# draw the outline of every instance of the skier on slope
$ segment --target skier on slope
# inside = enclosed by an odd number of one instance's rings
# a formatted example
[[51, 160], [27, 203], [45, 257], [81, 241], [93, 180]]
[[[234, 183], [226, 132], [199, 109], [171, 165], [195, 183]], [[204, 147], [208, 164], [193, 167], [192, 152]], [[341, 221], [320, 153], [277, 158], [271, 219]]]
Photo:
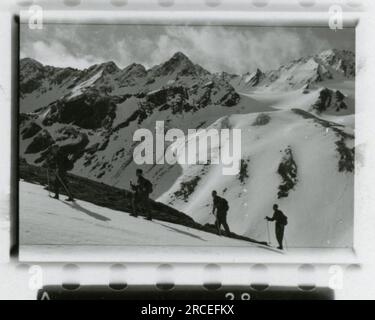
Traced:
[[284, 213], [280, 210], [278, 209], [278, 205], [274, 203], [273, 207], [274, 213], [272, 218], [271, 218], [267, 216], [264, 218], [268, 221], [275, 221], [275, 230], [276, 238], [279, 244], [279, 245], [278, 249], [283, 250], [283, 245], [284, 231], [285, 227], [287, 224], [287, 218]]
[[223, 198], [218, 196], [216, 190], [212, 191], [213, 203], [213, 209], [212, 214], [214, 214], [215, 216], [215, 211], [216, 209], [216, 222], [215, 222], [218, 232], [219, 235], [221, 235], [221, 225], [223, 225], [227, 237], [228, 236], [230, 235], [230, 231], [229, 227], [227, 223], [227, 211], [229, 210], [229, 206], [227, 200]]
[[149, 196], [152, 192], [152, 183], [143, 176], [143, 172], [141, 169], [137, 169], [136, 172], [137, 180], [137, 184], [133, 184], [132, 180], [130, 183], [131, 188], [134, 192], [132, 199], [133, 212], [131, 216], [137, 217], [140, 210], [147, 214], [147, 220], [152, 220], [151, 203]]
[[54, 190], [55, 194], [54, 198], [59, 200], [59, 194], [61, 186], [67, 193], [68, 195], [67, 201], [74, 201], [74, 199], [71, 192], [70, 193], [69, 185], [67, 177], [67, 171], [72, 170], [73, 166], [72, 162], [68, 159], [68, 154], [61, 149], [61, 148], [56, 144], [51, 147], [49, 156], [47, 159], [47, 164], [49, 168], [53, 170], [54, 174]]

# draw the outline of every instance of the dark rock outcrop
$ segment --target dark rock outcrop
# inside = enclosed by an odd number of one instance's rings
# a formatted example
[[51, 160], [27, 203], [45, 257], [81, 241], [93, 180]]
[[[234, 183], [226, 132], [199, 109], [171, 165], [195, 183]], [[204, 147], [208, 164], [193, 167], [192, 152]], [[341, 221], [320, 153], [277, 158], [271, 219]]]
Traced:
[[33, 140], [28, 146], [25, 151], [26, 154], [32, 154], [40, 152], [46, 149], [54, 143], [54, 141], [50, 134], [49, 134], [47, 130], [42, 130], [39, 134], [35, 136]]
[[279, 199], [280, 198], [287, 197], [289, 194], [290, 190], [294, 189], [294, 188], [297, 183], [297, 165], [294, 161], [292, 151], [290, 147], [289, 147], [284, 150], [284, 155], [280, 164], [279, 165], [277, 172], [282, 178], [282, 182], [279, 186], [279, 191], [277, 195]]
[[344, 100], [345, 100], [345, 95], [343, 94], [338, 90], [334, 91], [327, 88], [324, 88], [319, 92], [319, 96], [317, 101], [311, 106], [311, 109], [317, 111], [319, 114], [328, 110], [333, 110], [336, 112], [338, 112], [343, 109], [347, 109], [348, 107]]
[[32, 137], [38, 133], [38, 132], [43, 129], [33, 121], [30, 121], [21, 131], [22, 140], [23, 139], [27, 139]]
[[104, 126], [108, 127], [111, 125], [112, 121], [115, 116], [116, 104], [111, 97], [101, 96], [97, 94], [92, 94], [89, 93], [78, 96], [77, 98], [68, 100], [59, 100], [50, 106], [50, 110], [43, 121], [43, 125], [50, 125], [56, 122], [69, 124], [73, 124], [86, 129], [97, 129]]

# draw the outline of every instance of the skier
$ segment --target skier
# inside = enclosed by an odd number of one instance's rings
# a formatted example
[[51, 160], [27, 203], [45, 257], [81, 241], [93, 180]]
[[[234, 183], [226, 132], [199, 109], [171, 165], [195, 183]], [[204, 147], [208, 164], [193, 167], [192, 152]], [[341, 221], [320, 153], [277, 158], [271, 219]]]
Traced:
[[130, 183], [131, 188], [134, 192], [132, 199], [133, 214], [132, 212], [131, 216], [137, 217], [139, 212], [142, 208], [142, 211], [147, 213], [147, 220], [152, 220], [151, 204], [149, 196], [152, 192], [152, 183], [143, 176], [143, 172], [141, 169], [137, 169], [136, 172], [137, 180], [137, 184], [133, 184], [131, 180]]
[[47, 161], [48, 167], [52, 169], [55, 175], [54, 182], [54, 190], [55, 194], [54, 198], [59, 200], [60, 187], [64, 188], [68, 196], [67, 201], [74, 201], [72, 194], [69, 189], [69, 186], [67, 178], [67, 172], [73, 168], [73, 163], [68, 159], [68, 154], [63, 151], [59, 146], [55, 144], [51, 148], [51, 152]]
[[212, 214], [214, 214], [215, 216], [215, 211], [216, 209], [216, 222], [215, 222], [218, 232], [218, 233], [221, 237], [221, 225], [223, 225], [227, 237], [228, 236], [230, 235], [230, 230], [226, 220], [227, 218], [227, 211], [229, 210], [229, 206], [227, 200], [223, 198], [218, 196], [216, 190], [212, 191], [213, 203], [213, 209]]
[[274, 203], [273, 207], [274, 213], [272, 218], [271, 218], [267, 216], [264, 218], [268, 221], [276, 221], [275, 226], [275, 230], [276, 238], [279, 244], [279, 245], [278, 249], [283, 250], [283, 245], [284, 231], [285, 227], [287, 224], [287, 218], [284, 213], [280, 210], [278, 209], [278, 205]]

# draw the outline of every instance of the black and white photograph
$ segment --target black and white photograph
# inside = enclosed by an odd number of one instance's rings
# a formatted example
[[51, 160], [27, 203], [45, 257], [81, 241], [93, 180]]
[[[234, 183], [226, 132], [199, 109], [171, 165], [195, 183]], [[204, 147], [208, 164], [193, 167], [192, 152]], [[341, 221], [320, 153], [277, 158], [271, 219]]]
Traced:
[[19, 150], [19, 239], [20, 251], [32, 248], [51, 250], [64, 246], [71, 248], [127, 247], [148, 246], [198, 248], [242, 247], [252, 254], [290, 255], [301, 250], [312, 252], [316, 249], [349, 249], [353, 248], [355, 149], [355, 27], [336, 31], [327, 27], [235, 26], [227, 25], [65, 24], [51, 23], [34, 30], [26, 24], [20, 24], [19, 95], [18, 132]]

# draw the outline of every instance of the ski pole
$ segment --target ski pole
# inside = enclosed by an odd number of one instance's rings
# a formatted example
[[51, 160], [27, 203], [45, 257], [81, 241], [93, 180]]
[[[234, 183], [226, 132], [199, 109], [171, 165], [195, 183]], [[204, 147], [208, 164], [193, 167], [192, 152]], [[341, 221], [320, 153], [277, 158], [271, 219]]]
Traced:
[[270, 245], [271, 243], [270, 236], [269, 225], [269, 221], [266, 221], [267, 228], [268, 242]]
[[48, 188], [48, 192], [49, 196], [51, 196], [50, 191], [50, 183], [49, 174], [49, 170], [47, 167], [47, 178]]
[[74, 199], [71, 193], [61, 178], [57, 172], [56, 171], [56, 175], [64, 188], [70, 198], [73, 199], [74, 202]]
[[288, 249], [287, 238], [286, 240], [285, 232], [284, 235], [285, 248]]

